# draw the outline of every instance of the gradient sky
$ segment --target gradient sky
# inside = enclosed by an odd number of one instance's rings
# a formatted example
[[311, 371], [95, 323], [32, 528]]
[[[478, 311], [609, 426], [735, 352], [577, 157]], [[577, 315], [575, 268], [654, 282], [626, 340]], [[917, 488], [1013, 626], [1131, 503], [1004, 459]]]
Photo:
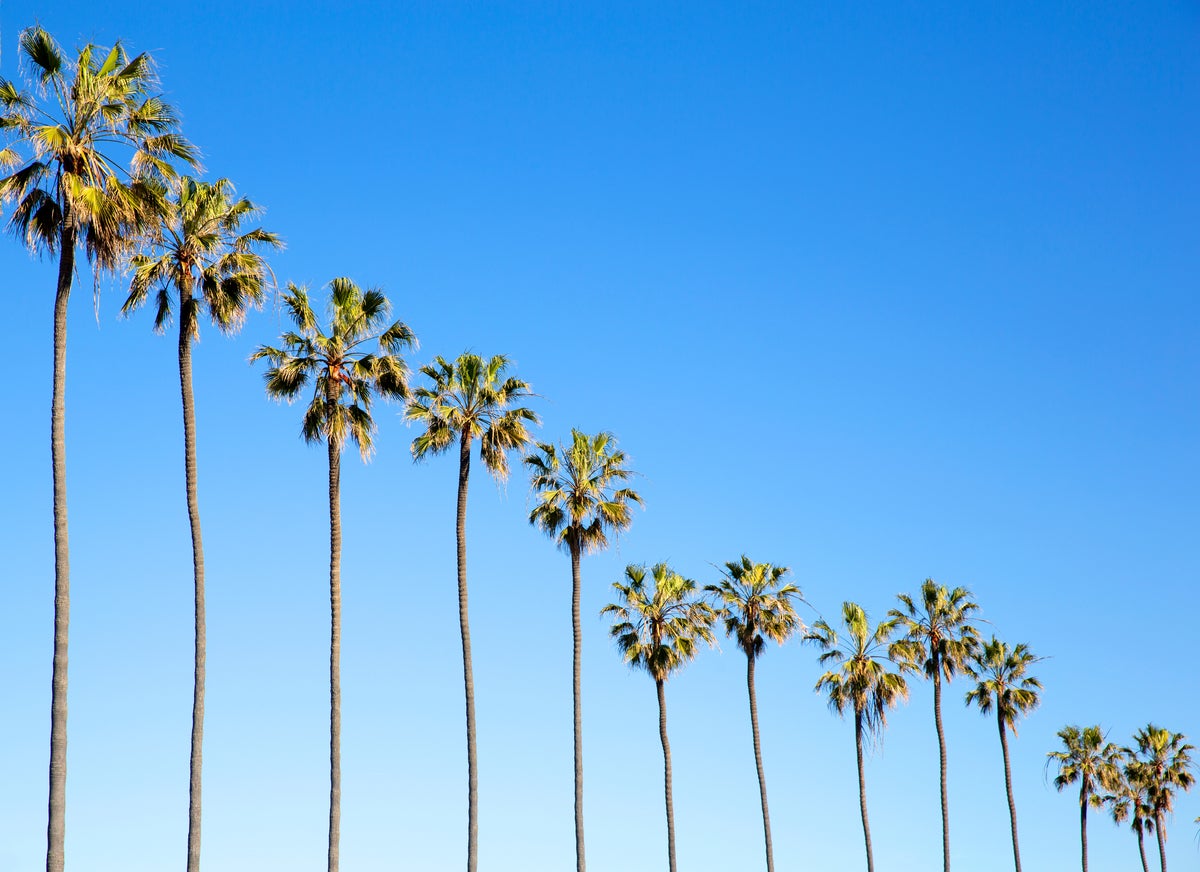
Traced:
[[[1078, 863], [1077, 803], [1048, 784], [1043, 765], [1063, 725], [1100, 723], [1119, 744], [1148, 721], [1200, 737], [1195, 677], [1200, 463], [1200, 163], [1200, 12], [1195, 4], [731, 3], [158, 3], [9, 0], [0, 11], [0, 74], [15, 76], [19, 29], [38, 21], [69, 47], [88, 40], [150, 50], [207, 168], [267, 208], [264, 220], [289, 246], [271, 261], [278, 277], [319, 287], [338, 274], [384, 289], [422, 342], [411, 363], [465, 351], [508, 354], [541, 396], [542, 439], [608, 428], [630, 455], [646, 505], [616, 550], [584, 561], [584, 695], [588, 858], [594, 870], [661, 870], [667, 864], [653, 682], [623, 666], [598, 615], [626, 563], [666, 561], [704, 584], [740, 553], [790, 566], [816, 617], [853, 598], [877, 618], [926, 577], [972, 589], [995, 633], [1043, 654], [1044, 701], [1011, 744], [1025, 868], [1058, 871]], [[80, 872], [152, 872], [184, 865], [191, 680], [191, 579], [174, 340], [153, 335], [148, 312], [120, 322], [121, 280], [102, 282], [97, 310], [85, 269], [71, 301], [67, 422], [72, 578], [67, 864]], [[230, 340], [206, 326], [195, 356], [201, 505], [207, 558], [209, 654], [204, 784], [204, 866], [224, 872], [323, 869], [327, 808], [327, 514], [324, 454], [299, 440], [300, 408], [269, 403], [246, 357], [281, 331], [281, 314], [270, 306]], [[455, 467], [448, 457], [413, 466], [397, 409], [378, 406], [378, 456], [344, 469], [343, 869], [458, 869], [465, 854], [465, 762], [453, 543]], [[527, 523], [527, 480], [496, 486], [475, 469], [467, 528], [479, 729], [482, 870], [563, 870], [572, 864], [569, 561]], [[0, 614], [0, 871], [23, 872], [43, 866], [53, 583], [48, 432], [54, 267], [7, 239], [0, 248], [8, 328], [3, 604]], [[851, 729], [814, 694], [815, 652], [794, 642], [760, 661], [758, 693], [778, 870], [844, 870], [863, 866]], [[668, 684], [680, 869], [761, 869], [761, 831], [741, 654], [727, 640]], [[869, 799], [879, 869], [931, 870], [940, 864], [937, 761], [930, 687], [918, 683], [867, 767]], [[1010, 869], [1008, 823], [995, 723], [960, 705], [965, 682], [946, 692], [954, 868], [979, 872]], [[1135, 839], [1097, 813], [1089, 830], [1093, 872], [1135, 869]], [[1200, 796], [1181, 797], [1169, 834], [1172, 867], [1196, 868]]]

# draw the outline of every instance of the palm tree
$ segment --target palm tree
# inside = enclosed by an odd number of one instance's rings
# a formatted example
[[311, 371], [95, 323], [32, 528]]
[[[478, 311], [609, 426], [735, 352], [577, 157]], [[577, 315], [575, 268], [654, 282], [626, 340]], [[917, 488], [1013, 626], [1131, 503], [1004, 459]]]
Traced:
[[1082, 870], [1087, 872], [1088, 864], [1087, 839], [1087, 810], [1089, 806], [1099, 808], [1104, 800], [1099, 790], [1110, 790], [1119, 781], [1120, 748], [1107, 741], [1099, 726], [1080, 727], [1071, 725], [1060, 730], [1057, 734], [1063, 742], [1064, 750], [1048, 752], [1047, 766], [1057, 762], [1058, 771], [1053, 784], [1060, 791], [1076, 782], [1080, 784], [1079, 800], [1080, 810]]
[[243, 323], [248, 309], [261, 304], [267, 266], [257, 247], [281, 247], [278, 236], [257, 227], [241, 233], [242, 224], [261, 210], [246, 198], [234, 200], [233, 185], [225, 178], [209, 184], [185, 176], [172, 183], [173, 198], [166, 203], [157, 235], [150, 241], [150, 252], [131, 257], [133, 273], [130, 292], [121, 311], [126, 316], [146, 302], [152, 289], [156, 291], [155, 331], [163, 333], [175, 312], [179, 312], [178, 361], [183, 409], [186, 499], [192, 543], [194, 579], [194, 682], [189, 791], [188, 872], [197, 872], [200, 865], [201, 823], [201, 778], [205, 686], [206, 632], [204, 558], [198, 502], [194, 404], [192, 378], [192, 344], [199, 336], [200, 313], [206, 312], [216, 327], [224, 333], [235, 333]]
[[[315, 388], [303, 419], [302, 436], [308, 442], [326, 442], [329, 472], [331, 641], [330, 646], [330, 800], [328, 851], [328, 871], [337, 872], [339, 860], [340, 810], [340, 686], [341, 580], [340, 455], [348, 438], [356, 444], [364, 461], [370, 457], [375, 426], [369, 410], [375, 392], [388, 399], [406, 400], [408, 369], [400, 353], [417, 345], [414, 334], [401, 320], [387, 324], [391, 304], [379, 289], [362, 290], [347, 278], [335, 278], [330, 284], [329, 329], [322, 328], [310, 304], [307, 290], [290, 283], [281, 300], [298, 329], [282, 334], [283, 348], [260, 346], [250, 360], [266, 359], [271, 365], [265, 374], [267, 395], [292, 402], [311, 380]], [[367, 350], [370, 343], [377, 343], [378, 352]]]
[[635, 473], [627, 467], [628, 459], [611, 433], [603, 432], [591, 436], [572, 428], [570, 444], [538, 443], [535, 451], [523, 459], [530, 472], [536, 503], [529, 516], [530, 523], [544, 532], [570, 554], [572, 574], [574, 785], [575, 834], [578, 872], [584, 872], [586, 865], [583, 818], [583, 780], [581, 685], [582, 638], [580, 612], [581, 584], [580, 561], [585, 554], [603, 550], [609, 543], [609, 539], [628, 529], [632, 522], [632, 505], [642, 505], [642, 498], [626, 484]]
[[1144, 788], [1153, 817], [1160, 856], [1160, 872], [1167, 872], [1166, 847], [1166, 815], [1173, 811], [1174, 794], [1177, 789], [1189, 791], [1195, 783], [1190, 752], [1194, 747], [1184, 741], [1185, 737], [1182, 733], [1173, 733], [1152, 723], [1134, 733], [1136, 749], [1124, 749], [1130, 760], [1126, 770], [1130, 780]]
[[1136, 776], [1131, 773], [1129, 767], [1137, 758], [1130, 753], [1125, 753], [1124, 767], [1119, 769], [1110, 793], [1103, 797], [1104, 802], [1109, 805], [1113, 822], [1118, 825], [1128, 819], [1137, 838], [1138, 846], [1143, 872], [1150, 872], [1145, 849], [1144, 838], [1146, 832], [1153, 833], [1155, 829], [1154, 810], [1149, 801], [1146, 787]]
[[866, 798], [863, 746], [864, 735], [879, 738], [886, 726], [886, 712], [908, 697], [908, 686], [902, 674], [888, 671], [889, 658], [885, 649], [896, 626], [895, 619], [885, 620], [872, 629], [865, 611], [855, 602], [843, 602], [842, 615], [848, 638], [839, 639], [837, 631], [822, 619], [815, 622], [811, 630], [805, 634], [804, 641], [816, 643], [823, 651], [819, 658], [821, 665], [834, 665], [818, 679], [815, 690], [827, 692], [830, 708], [843, 716], [847, 707], [853, 710], [859, 786], [860, 811], [864, 835], [868, 872], [873, 872], [874, 866]]
[[762, 760], [754, 677], [756, 661], [765, 650], [767, 639], [781, 644], [794, 633], [804, 631], [804, 626], [795, 612], [794, 601], [802, 598], [799, 588], [783, 581], [789, 569], [767, 563], [753, 563], [744, 555], [737, 561], [726, 562], [723, 581], [704, 588], [716, 598], [727, 635], [734, 638], [747, 657], [747, 680], [754, 753], [760, 791], [767, 870], [773, 872], [773, 856], [766, 786]]
[[490, 473], [499, 480], [508, 478], [508, 451], [522, 449], [532, 441], [526, 427], [527, 422], [538, 423], [537, 415], [517, 403], [530, 396], [529, 384], [512, 376], [504, 377], [510, 362], [505, 356], [494, 356], [485, 362], [480, 356], [464, 352], [453, 364], [440, 357], [420, 370], [432, 383], [417, 389], [405, 417], [426, 427], [412, 442], [412, 453], [416, 460], [444, 452], [457, 441], [459, 448], [459, 464], [456, 539], [457, 545], [458, 601], [465, 687], [468, 766], [468, 872], [475, 872], [477, 865], [478, 824], [475, 708], [469, 626], [465, 527], [472, 440], [479, 438], [481, 459]]
[[906, 635], [891, 646], [891, 655], [899, 662], [914, 670], [922, 669], [927, 679], [933, 680], [935, 723], [939, 747], [944, 872], [950, 872], [950, 855], [947, 777], [947, 756], [941, 710], [942, 680], [951, 681], [956, 674], [964, 671], [979, 642], [978, 633], [968, 621], [979, 608], [966, 588], [958, 587], [951, 590], [927, 578], [921, 588], [919, 604], [906, 594], [897, 595], [903, 609], [891, 609], [889, 616], [896, 619]]
[[1011, 831], [1016, 872], [1021, 872], [1016, 813], [1006, 729], [1010, 729], [1017, 736], [1016, 721], [1037, 707], [1042, 686], [1038, 679], [1027, 674], [1028, 668], [1040, 659], [1034, 656], [1025, 644], [1018, 644], [1013, 648], [994, 637], [968, 662], [968, 671], [978, 684], [966, 694], [966, 704], [976, 703], [984, 716], [995, 709], [1004, 765], [1005, 783], [1010, 815]]
[[645, 669], [655, 681], [659, 712], [659, 729], [664, 758], [664, 777], [667, 824], [669, 871], [677, 872], [672, 791], [671, 758], [666, 722], [665, 684], [670, 675], [695, 657], [699, 641], [715, 643], [711, 627], [717, 617], [711, 606], [695, 598], [697, 583], [681, 576], [664, 563], [658, 563], [650, 571], [654, 587], [647, 592], [645, 567], [630, 564], [624, 572], [629, 584], [614, 583], [612, 587], [620, 593], [621, 602], [605, 605], [600, 614], [612, 614], [614, 622], [610, 632], [628, 665]]
[[[47, 843], [47, 871], [60, 872], [65, 864], [66, 741], [69, 608], [70, 603], [65, 450], [65, 395], [67, 314], [78, 242], [97, 273], [115, 270], [136, 236], [150, 223], [157, 208], [162, 179], [173, 175], [170, 158], [194, 164], [196, 152], [178, 133], [175, 112], [156, 93], [151, 58], [144, 53], [130, 59], [120, 42], [107, 49], [88, 43], [71, 59], [46, 31], [35, 25], [22, 31], [19, 40], [23, 72], [31, 91], [23, 91], [10, 81], [0, 78], [0, 126], [31, 152], [26, 159], [13, 146], [0, 150], [0, 166], [18, 169], [0, 180], [0, 201], [16, 201], [8, 226], [33, 251], [59, 257], [53, 321], [53, 373], [51, 423], [55, 572], [54, 638]], [[117, 146], [129, 149], [129, 170], [121, 167], [111, 153]]]

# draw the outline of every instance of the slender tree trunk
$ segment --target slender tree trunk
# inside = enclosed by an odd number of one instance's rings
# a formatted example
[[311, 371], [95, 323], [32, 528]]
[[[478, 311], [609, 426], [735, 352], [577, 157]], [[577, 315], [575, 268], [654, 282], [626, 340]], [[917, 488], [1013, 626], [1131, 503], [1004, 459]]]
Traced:
[[755, 665], [755, 657], [748, 654], [747, 679], [754, 752], [760, 792], [764, 831], [766, 862], [768, 872], [774, 872], [773, 859], [773, 853], [766, 786], [762, 760], [754, 679]]
[[676, 872], [677, 867], [676, 859], [674, 817], [673, 810], [671, 757], [666, 721], [665, 684], [663, 680], [656, 678], [656, 684], [659, 712], [659, 728], [664, 757], [664, 777], [668, 843], [669, 872]]
[[940, 773], [940, 788], [943, 840], [944, 872], [950, 872], [950, 851], [947, 776], [947, 758], [941, 709], [941, 681], [940, 664], [935, 664], [934, 685], [935, 721], [939, 747]]
[[859, 785], [860, 811], [865, 842], [868, 872], [874, 872], [873, 853], [869, 826], [866, 795], [864, 760], [863, 749], [863, 737], [862, 716], [861, 712], [855, 711], [855, 720], [856, 753]]
[[468, 598], [465, 531], [470, 463], [470, 439], [468, 428], [464, 427], [460, 442], [460, 459], [457, 502], [457, 570], [459, 615], [462, 649], [466, 714], [468, 773], [468, 843], [467, 866], [468, 872], [475, 872], [477, 865], [478, 837], [478, 810], [475, 706], [470, 637], [468, 618]]
[[1087, 784], [1084, 780], [1081, 784], [1080, 801], [1081, 839], [1082, 863], [1082, 872], [1087, 872], [1088, 868], [1087, 827]]
[[329, 466], [330, 538], [330, 592], [331, 614], [330, 675], [330, 797], [328, 851], [328, 872], [337, 872], [339, 865], [340, 837], [340, 729], [341, 725], [340, 654], [341, 615], [340, 564], [342, 542], [340, 512], [340, 448], [327, 438]]
[[194, 575], [194, 685], [190, 763], [188, 849], [187, 872], [199, 872], [201, 840], [201, 788], [206, 656], [206, 636], [204, 559], [197, 491], [196, 433], [192, 379], [191, 347], [196, 318], [196, 304], [187, 293], [188, 299], [181, 299], [178, 352], [184, 427], [186, 497], [192, 542]]
[[1009, 752], [1004, 721], [999, 708], [997, 704], [997, 719], [1000, 741], [1002, 748], [1006, 789], [1010, 815], [1012, 840], [1015, 865], [1015, 872], [1021, 872], [1021, 865], [1018, 838], [1017, 818], [1012, 784]]
[[53, 320], [53, 374], [51, 424], [51, 437], [55, 571], [55, 590], [47, 847], [46, 872], [63, 872], [65, 861], [65, 833], [69, 603], [69, 555], [66, 481], [65, 408], [66, 354], [68, 300], [73, 279], [76, 233], [67, 224], [69, 216], [63, 214], [64, 227], [60, 236], [59, 268]]
[[1161, 813], [1155, 812], [1156, 834], [1160, 858], [1160, 872], [1167, 872], [1167, 860], [1165, 848], [1166, 839], [1165, 820]]
[[575, 829], [577, 860], [577, 872], [585, 872], [586, 864], [584, 838], [583, 792], [582, 704], [581, 699], [581, 672], [582, 638], [580, 611], [581, 589], [581, 557], [580, 546], [573, 542], [570, 547], [572, 570], [573, 686], [574, 770], [574, 787]]
[[1148, 862], [1144, 844], [1144, 834], [1143, 829], [1139, 828], [1135, 830], [1137, 838], [1143, 872], [1149, 872]]

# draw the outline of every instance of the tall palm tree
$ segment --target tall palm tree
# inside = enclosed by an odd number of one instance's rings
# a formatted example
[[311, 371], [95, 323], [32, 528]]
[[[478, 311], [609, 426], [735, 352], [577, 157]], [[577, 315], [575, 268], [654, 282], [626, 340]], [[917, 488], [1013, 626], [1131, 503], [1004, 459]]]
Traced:
[[1185, 736], [1151, 724], [1137, 731], [1134, 736], [1136, 749], [1124, 749], [1131, 760], [1126, 768], [1130, 780], [1144, 787], [1153, 816], [1160, 857], [1160, 872], [1167, 872], [1166, 843], [1166, 816], [1173, 811], [1174, 795], [1177, 790], [1189, 791], [1195, 783], [1190, 752], [1194, 747], [1184, 741]]
[[[143, 53], [131, 58], [119, 42], [110, 48], [87, 44], [70, 58], [47, 32], [35, 25], [22, 31], [19, 40], [22, 69], [30, 90], [24, 91], [11, 81], [0, 78], [0, 127], [28, 151], [24, 158], [17, 146], [0, 149], [0, 166], [17, 169], [0, 180], [0, 200], [16, 202], [8, 227], [33, 251], [59, 257], [53, 321], [53, 366], [51, 422], [55, 572], [55, 596], [47, 848], [47, 871], [58, 872], [64, 868], [66, 780], [68, 635], [70, 602], [65, 449], [65, 392], [68, 301], [73, 282], [77, 244], [98, 273], [115, 270], [137, 235], [150, 223], [157, 209], [162, 179], [173, 175], [171, 159], [195, 163], [195, 151], [178, 133], [175, 112], [157, 94], [150, 56]], [[116, 151], [128, 151], [128, 169], [117, 162]]]
[[1053, 784], [1060, 791], [1078, 781], [1080, 787], [1079, 798], [1080, 812], [1082, 871], [1087, 872], [1088, 864], [1087, 835], [1087, 810], [1089, 806], [1099, 808], [1104, 800], [1101, 790], [1109, 790], [1118, 782], [1121, 751], [1115, 744], [1106, 741], [1106, 737], [1099, 726], [1080, 727], [1069, 724], [1057, 733], [1064, 746], [1064, 750], [1048, 752], [1047, 766], [1057, 763], [1058, 771]]
[[635, 473], [629, 468], [627, 454], [617, 448], [616, 438], [605, 431], [591, 436], [572, 428], [570, 444], [538, 443], [535, 451], [525, 456], [524, 462], [531, 475], [531, 487], [535, 493], [535, 505], [530, 514], [530, 523], [548, 535], [570, 555], [572, 574], [573, 680], [574, 800], [577, 872], [584, 872], [586, 865], [583, 813], [583, 783], [581, 673], [582, 637], [580, 611], [581, 585], [581, 560], [584, 555], [606, 548], [611, 538], [628, 529], [632, 522], [632, 506], [643, 502], [639, 494], [626, 484]]
[[820, 675], [814, 690], [827, 693], [830, 708], [842, 716], [848, 707], [853, 711], [859, 786], [860, 810], [864, 836], [868, 872], [874, 872], [873, 855], [867, 809], [863, 750], [864, 736], [880, 737], [886, 726], [886, 712], [908, 697], [908, 686], [902, 674], [887, 670], [891, 661], [886, 648], [896, 627], [895, 619], [886, 620], [871, 628], [868, 616], [859, 604], [844, 601], [842, 614], [847, 637], [840, 639], [836, 630], [823, 620], [817, 620], [803, 639], [818, 645], [823, 652], [818, 659], [821, 665], [835, 667]]
[[1128, 819], [1131, 827], [1136, 836], [1143, 872], [1150, 872], [1145, 849], [1144, 837], [1147, 832], [1153, 833], [1155, 829], [1154, 810], [1148, 798], [1146, 785], [1134, 774], [1130, 772], [1129, 765], [1136, 761], [1136, 756], [1129, 752], [1124, 754], [1124, 767], [1119, 767], [1110, 793], [1103, 797], [1104, 802], [1109, 805], [1113, 823], [1118, 825]]
[[188, 872], [198, 872], [200, 865], [201, 825], [201, 778], [205, 688], [206, 632], [204, 557], [197, 491], [196, 429], [192, 377], [192, 344], [199, 336], [200, 315], [205, 312], [220, 331], [233, 334], [241, 327], [249, 308], [261, 305], [267, 267], [259, 247], [281, 247], [279, 237], [259, 227], [242, 231], [242, 225], [262, 211], [247, 198], [235, 199], [233, 186], [226, 178], [207, 184], [185, 176], [175, 181], [148, 253], [135, 254], [129, 261], [134, 272], [129, 294], [121, 310], [125, 316], [144, 304], [154, 289], [156, 309], [154, 329], [164, 332], [174, 313], [178, 313], [178, 364], [183, 410], [186, 502], [192, 542], [194, 581], [194, 684], [189, 785]]
[[475, 872], [477, 865], [478, 820], [475, 707], [468, 611], [465, 528], [472, 440], [479, 439], [481, 461], [498, 481], [508, 478], [507, 452], [521, 449], [532, 442], [525, 423], [538, 423], [537, 415], [518, 403], [531, 396], [528, 383], [505, 373], [511, 361], [499, 354], [486, 361], [476, 354], [465, 353], [452, 363], [439, 356], [420, 371], [431, 383], [416, 389], [405, 416], [426, 428], [411, 443], [415, 460], [446, 451], [457, 441], [459, 449], [459, 464], [456, 531], [458, 602], [465, 688], [468, 768], [468, 872]]
[[754, 563], [744, 555], [737, 561], [726, 562], [722, 582], [704, 587], [716, 600], [726, 631], [747, 656], [747, 681], [754, 753], [760, 791], [767, 871], [773, 872], [774, 867], [766, 784], [762, 759], [754, 676], [756, 662], [765, 650], [767, 640], [781, 644], [794, 633], [804, 631], [804, 626], [795, 611], [795, 601], [802, 598], [799, 588], [783, 581], [789, 570], [785, 567], [764, 563]]
[[1016, 720], [1037, 707], [1042, 686], [1038, 679], [1028, 674], [1028, 668], [1039, 660], [1023, 643], [1011, 648], [994, 636], [967, 664], [970, 675], [978, 682], [966, 695], [966, 704], [976, 703], [984, 716], [995, 709], [1003, 759], [1006, 791], [1010, 814], [1011, 832], [1016, 872], [1021, 872], [1016, 811], [1013, 793], [1007, 734], [1008, 728], [1017, 736]]
[[958, 587], [951, 590], [927, 578], [922, 586], [918, 602], [905, 593], [897, 595], [903, 609], [892, 609], [888, 615], [896, 619], [906, 636], [891, 646], [892, 657], [912, 669], [921, 669], [934, 685], [934, 711], [939, 750], [944, 872], [950, 872], [950, 856], [946, 745], [941, 710], [942, 680], [950, 681], [957, 674], [966, 670], [969, 660], [979, 643], [978, 632], [969, 622], [979, 608], [966, 588]]
[[677, 872], [672, 790], [671, 758], [666, 719], [665, 683], [671, 675], [696, 656], [698, 642], [715, 643], [711, 627], [717, 616], [708, 604], [696, 598], [696, 583], [676, 573], [664, 562], [651, 567], [652, 588], [647, 591], [645, 567], [630, 564], [624, 571], [628, 584], [614, 583], [613, 587], [620, 595], [620, 602], [606, 605], [600, 613], [614, 616], [611, 634], [630, 667], [643, 668], [655, 681], [659, 712], [659, 729], [664, 758], [664, 785], [667, 825], [669, 871]]
[[[311, 380], [315, 389], [303, 419], [302, 436], [308, 442], [326, 442], [329, 468], [331, 633], [330, 640], [330, 804], [328, 842], [328, 871], [337, 872], [339, 861], [340, 811], [340, 698], [341, 580], [340, 456], [348, 438], [356, 444], [364, 461], [370, 457], [375, 426], [369, 410], [375, 392], [388, 399], [403, 400], [408, 397], [408, 368], [400, 352], [416, 346], [415, 334], [401, 321], [389, 323], [390, 303], [379, 289], [362, 290], [348, 278], [336, 278], [330, 283], [329, 326], [323, 329], [311, 305], [307, 290], [289, 283], [281, 301], [297, 328], [282, 335], [282, 347], [260, 346], [250, 360], [265, 359], [271, 364], [265, 375], [267, 395], [278, 400], [294, 400]], [[368, 349], [374, 343], [378, 351]]]

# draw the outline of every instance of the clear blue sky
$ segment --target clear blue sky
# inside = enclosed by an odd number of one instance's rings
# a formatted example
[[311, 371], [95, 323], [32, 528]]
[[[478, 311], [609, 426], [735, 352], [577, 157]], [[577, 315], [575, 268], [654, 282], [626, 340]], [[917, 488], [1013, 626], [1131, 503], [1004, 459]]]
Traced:
[[[704, 583], [738, 554], [788, 564], [815, 610], [834, 618], [844, 598], [879, 616], [926, 577], [972, 588], [998, 635], [1039, 652], [1046, 699], [1011, 746], [1026, 869], [1066, 870], [1078, 862], [1077, 804], [1045, 783], [1042, 764], [1062, 725], [1100, 723], [1121, 743], [1149, 720], [1200, 738], [1195, 678], [1200, 462], [1200, 163], [1200, 12], [1195, 4], [729, 3], [95, 3], [8, 1], [0, 11], [0, 73], [14, 76], [18, 29], [38, 20], [65, 44], [120, 39], [157, 57], [162, 79], [208, 169], [268, 208], [264, 222], [289, 244], [272, 262], [279, 278], [319, 286], [338, 274], [384, 288], [422, 341], [412, 363], [464, 351], [509, 354], [542, 397], [543, 439], [610, 428], [631, 456], [647, 506], [617, 550], [584, 562], [584, 703], [588, 857], [596, 871], [666, 868], [654, 685], [621, 665], [598, 615], [625, 563], [665, 560]], [[86, 272], [72, 297], [67, 416], [72, 574], [68, 859], [81, 872], [157, 872], [184, 864], [191, 681], [191, 580], [174, 341], [152, 335], [148, 314], [119, 322], [120, 282], [102, 285], [97, 318]], [[327, 792], [327, 542], [324, 455], [298, 439], [301, 409], [270, 404], [246, 358], [282, 326], [270, 309], [229, 340], [206, 328], [195, 362], [209, 622], [204, 861], [213, 871], [323, 869]], [[413, 467], [397, 410], [379, 406], [378, 457], [345, 471], [343, 868], [457, 870], [465, 853], [465, 762], [453, 550], [455, 468], [448, 458]], [[479, 729], [482, 870], [564, 870], [572, 863], [569, 562], [527, 524], [527, 482], [518, 475], [501, 489], [476, 472], [468, 528]], [[52, 601], [48, 420], [53, 265], [2, 243], [8, 346], [0, 667], [0, 871], [25, 872], [43, 865]], [[793, 643], [760, 662], [759, 700], [778, 869], [839, 870], [862, 866], [852, 731], [814, 695], [815, 653]], [[760, 869], [760, 826], [741, 654], [727, 641], [668, 685], [681, 869]], [[941, 861], [931, 688], [917, 684], [866, 773], [879, 868], [928, 871]], [[955, 869], [988, 872], [1011, 868], [995, 722], [965, 709], [953, 684], [946, 708]], [[1135, 868], [1135, 839], [1096, 814], [1090, 829], [1094, 872]], [[1200, 795], [1181, 798], [1168, 847], [1174, 868], [1195, 868]]]

